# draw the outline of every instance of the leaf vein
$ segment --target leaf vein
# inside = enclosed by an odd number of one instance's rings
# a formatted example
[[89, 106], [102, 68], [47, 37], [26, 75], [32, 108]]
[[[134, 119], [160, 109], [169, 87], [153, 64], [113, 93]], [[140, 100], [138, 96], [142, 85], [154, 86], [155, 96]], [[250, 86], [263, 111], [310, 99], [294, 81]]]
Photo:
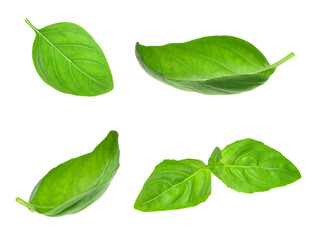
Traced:
[[105, 84], [104, 84], [100, 82], [96, 79], [91, 76], [80, 68], [69, 59], [66, 55], [51, 42], [43, 33], [38, 30], [35, 31], [40, 35], [38, 36], [40, 36], [45, 40], [53, 47], [68, 61], [83, 74], [85, 75], [98, 84], [104, 86], [105, 88]]
[[188, 49], [182, 49], [185, 51], [189, 51], [187, 52], [193, 53], [193, 54], [206, 59], [209, 60], [210, 60], [218, 64], [231, 72], [235, 74], [238, 74], [235, 72], [224, 64], [223, 64], [220, 62], [214, 59], [203, 55]]
[[194, 71], [192, 68], [193, 67], [191, 67], [182, 60], [180, 59], [168, 50], [165, 48], [164, 49], [166, 53], [167, 51], [168, 55], [169, 55], [176, 60], [182, 64], [186, 67], [196, 76], [201, 79], [204, 79], [201, 77], [195, 72]]
[[90, 49], [95, 49], [93, 48], [83, 44], [79, 44], [75, 43], [76, 44], [55, 44], [56, 47], [80, 47]]
[[178, 186], [184, 183], [194, 176], [200, 171], [202, 170], [200, 169], [198, 170], [194, 173], [188, 177], [184, 179], [184, 180], [179, 183], [174, 185], [157, 196], [142, 203], [142, 205], [144, 205], [160, 197], [165, 194], [165, 193]]

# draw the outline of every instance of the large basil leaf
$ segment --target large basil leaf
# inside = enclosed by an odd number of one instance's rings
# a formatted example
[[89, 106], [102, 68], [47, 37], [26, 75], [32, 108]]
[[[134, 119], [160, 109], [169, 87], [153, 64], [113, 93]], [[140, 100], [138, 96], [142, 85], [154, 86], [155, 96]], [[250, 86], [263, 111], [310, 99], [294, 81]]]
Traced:
[[99, 46], [91, 36], [81, 26], [71, 23], [58, 23], [39, 29], [35, 28], [26, 18], [26, 21], [29, 25], [36, 33], [36, 37], [34, 41], [32, 53], [33, 61], [36, 69], [41, 78], [50, 86], [62, 92], [82, 96], [94, 96], [106, 93], [113, 89], [113, 81], [109, 66], [104, 54]]
[[279, 152], [269, 147], [258, 141], [250, 139], [245, 139], [233, 143], [229, 145], [222, 150], [222, 157], [218, 163], [216, 163], [216, 167], [211, 167], [212, 172], [229, 187], [239, 192], [249, 193], [266, 191], [273, 188], [287, 185], [301, 178], [300, 173], [293, 163], [292, 163]]
[[215, 95], [220, 94], [235, 94], [251, 90], [265, 83], [278, 66], [294, 56], [293, 52], [273, 65], [270, 65], [262, 53], [251, 44], [241, 39], [229, 36], [212, 36], [198, 39], [184, 43], [175, 43], [162, 46], [144, 46], [136, 43], [136, 55], [139, 62], [143, 69], [151, 76], [169, 85], [183, 90]]
[[135, 203], [134, 208], [146, 212], [179, 209], [195, 206], [206, 200], [210, 194], [211, 190], [211, 175], [210, 171], [202, 161], [191, 159], [179, 160], [181, 161], [171, 160], [165, 160], [155, 167], [155, 169], [145, 183]]
[[119, 158], [118, 135], [116, 131], [111, 131], [103, 141], [95, 148], [93, 152], [87, 154], [67, 161], [48, 172], [39, 182], [35, 187], [30, 197], [29, 202], [26, 202], [18, 197], [17, 201], [31, 210], [47, 216], [61, 216], [76, 213], [84, 209], [97, 200], [105, 192], [114, 176], [119, 166]]

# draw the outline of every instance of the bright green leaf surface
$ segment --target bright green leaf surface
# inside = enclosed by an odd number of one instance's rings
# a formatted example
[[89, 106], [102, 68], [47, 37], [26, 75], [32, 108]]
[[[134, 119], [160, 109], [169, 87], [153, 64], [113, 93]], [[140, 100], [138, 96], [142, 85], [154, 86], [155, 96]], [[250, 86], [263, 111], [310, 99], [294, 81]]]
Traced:
[[283, 186], [292, 183], [301, 178], [300, 173], [293, 163], [292, 163], [279, 152], [265, 145], [261, 142], [250, 139], [245, 139], [243, 140], [237, 141], [229, 145], [222, 150], [222, 158], [218, 163], [216, 169], [212, 167], [212, 172], [219, 178], [229, 187], [239, 192], [249, 193], [266, 191], [273, 188]]
[[34, 65], [39, 75], [48, 85], [62, 92], [82, 96], [94, 96], [106, 93], [113, 89], [113, 81], [109, 66], [105, 57], [100, 47], [90, 35], [81, 26], [71, 23], [58, 23], [39, 29], [35, 28], [26, 18], [26, 21], [36, 34], [32, 52]]
[[135, 203], [134, 208], [146, 212], [179, 209], [195, 206], [206, 200], [210, 194], [211, 190], [211, 175], [210, 171], [202, 161], [191, 159], [177, 161], [175, 160], [165, 160], [155, 167], [155, 169], [145, 183]]
[[169, 85], [183, 90], [215, 95], [218, 94], [235, 94], [251, 90], [265, 83], [278, 66], [294, 56], [293, 52], [273, 65], [270, 65], [262, 53], [251, 44], [241, 39], [229, 36], [212, 36], [198, 39], [184, 43], [175, 43], [162, 46], [151, 46], [147, 47], [136, 43], [136, 55], [139, 62], [143, 69], [151, 76]]
[[95, 148], [93, 152], [87, 154], [67, 161], [48, 172], [35, 187], [31, 195], [28, 203], [17, 197], [17, 201], [31, 210], [49, 216], [63, 216], [63, 215], [76, 213], [84, 209], [97, 200], [105, 192], [114, 176], [119, 166], [119, 158], [118, 135], [116, 131], [111, 131], [103, 141]]

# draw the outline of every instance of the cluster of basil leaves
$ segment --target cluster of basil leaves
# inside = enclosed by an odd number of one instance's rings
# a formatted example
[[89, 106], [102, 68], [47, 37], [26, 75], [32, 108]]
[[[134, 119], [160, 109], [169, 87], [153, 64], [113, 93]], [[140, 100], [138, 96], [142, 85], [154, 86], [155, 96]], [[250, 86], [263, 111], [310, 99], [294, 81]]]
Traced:
[[[291, 162], [280, 153], [258, 141], [250, 139], [245, 139], [230, 144], [222, 150], [215, 148], [207, 164], [197, 159], [171, 160], [165, 160], [156, 166], [154, 170], [145, 183], [134, 205], [136, 209], [147, 212], [179, 209], [198, 205], [206, 200], [211, 192], [211, 172], [230, 188], [240, 192], [250, 193], [266, 191], [273, 188], [287, 185], [301, 178], [300, 172]], [[136, 56], [142, 68], [150, 75], [160, 81], [179, 89], [213, 95], [222, 94], [235, 94], [251, 90], [265, 83], [278, 66], [293, 57], [293, 52], [271, 66], [262, 53], [251, 44], [241, 39], [229, 36], [213, 36], [193, 40], [188, 42], [146, 47], [136, 43]], [[32, 53], [34, 65], [40, 77], [50, 86], [61, 92], [81, 96], [95, 96], [106, 93], [112, 90], [114, 85], [111, 72], [103, 51], [88, 32], [78, 25], [71, 23], [59, 23], [50, 25], [41, 29], [37, 29], [26, 19], [27, 24], [36, 32]], [[28, 203], [20, 198], [15, 199], [30, 210], [49, 216], [60, 216], [76, 213], [86, 208], [100, 197], [107, 189], [119, 166], [119, 156], [118, 135], [117, 131], [111, 131], [107, 136], [92, 152], [65, 162], [48, 172], [38, 183], [32, 192]]]

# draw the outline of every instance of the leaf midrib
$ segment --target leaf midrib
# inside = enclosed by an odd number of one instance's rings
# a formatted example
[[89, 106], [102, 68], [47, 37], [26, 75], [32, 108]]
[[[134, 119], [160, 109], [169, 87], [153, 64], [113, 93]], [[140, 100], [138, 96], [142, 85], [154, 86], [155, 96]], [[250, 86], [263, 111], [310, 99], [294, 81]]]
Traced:
[[60, 50], [45, 36], [36, 28], [33, 28], [33, 29], [37, 34], [44, 39], [58, 52], [68, 61], [81, 72], [91, 79], [92, 80], [98, 84], [104, 86], [102, 87], [106, 87], [105, 85], [94, 78], [84, 71], [74, 63]]
[[284, 171], [294, 175], [299, 175], [295, 173], [285, 169], [275, 168], [271, 168], [259, 166], [249, 166], [233, 165], [223, 165], [224, 168], [258, 168], [268, 170], [275, 170]]

